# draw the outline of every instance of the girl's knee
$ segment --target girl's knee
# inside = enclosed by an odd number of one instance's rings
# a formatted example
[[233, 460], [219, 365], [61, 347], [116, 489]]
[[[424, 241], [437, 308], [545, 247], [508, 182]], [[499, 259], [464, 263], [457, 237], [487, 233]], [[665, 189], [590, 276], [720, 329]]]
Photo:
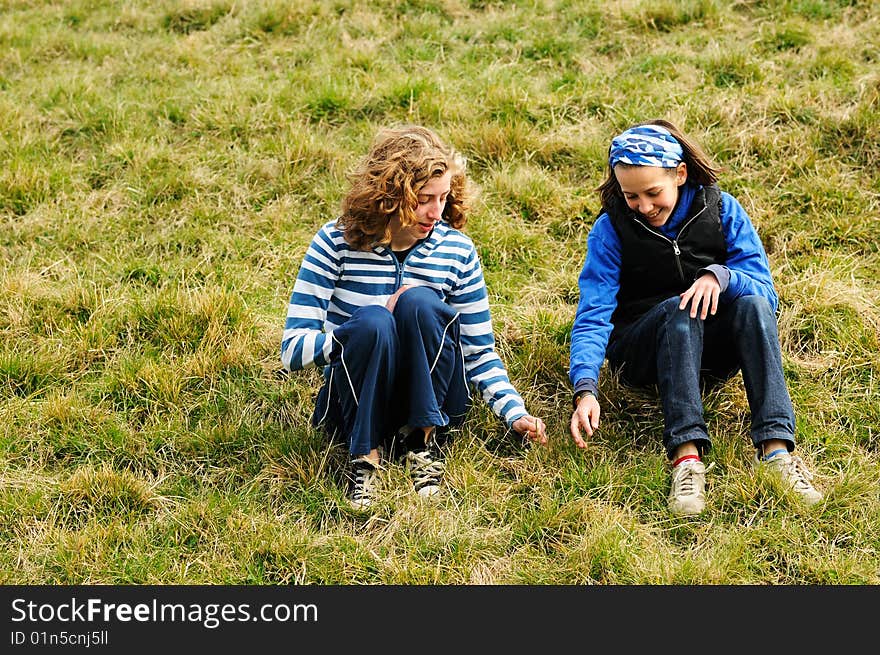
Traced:
[[685, 322], [688, 317], [688, 312], [678, 308], [681, 300], [679, 296], [674, 296], [660, 302], [657, 307], [660, 311], [666, 322], [681, 321]]
[[684, 309], [680, 309], [681, 297], [675, 296], [659, 303], [667, 324], [677, 329], [689, 330], [695, 325], [699, 326], [700, 320], [695, 318], [691, 318], [689, 310], [689, 306]]
[[674, 297], [662, 302], [663, 318], [660, 328], [667, 343], [676, 344], [690, 343], [696, 338], [702, 338], [704, 326], [700, 318], [690, 316], [689, 308], [679, 309], [680, 298]]
[[393, 333], [395, 329], [395, 324], [394, 319], [390, 311], [383, 306], [377, 305], [370, 305], [359, 308], [352, 316], [350, 320], [355, 321], [358, 336], [373, 339], [379, 336]]
[[673, 311], [678, 310], [679, 305], [681, 300], [679, 296], [672, 296], [660, 302], [659, 305], [664, 311], [668, 313]]
[[421, 308], [431, 307], [443, 303], [436, 291], [428, 287], [416, 286], [408, 289], [399, 296], [394, 312], [395, 316], [399, 319], [415, 315]]
[[757, 295], [742, 296], [733, 302], [737, 309], [749, 311], [765, 315], [773, 315], [773, 311], [769, 302], [765, 297]]
[[751, 325], [753, 329], [771, 325], [775, 326], [775, 314], [768, 300], [762, 296], [754, 295], [750, 295], [741, 297], [735, 300], [733, 308], [739, 323], [745, 323]]

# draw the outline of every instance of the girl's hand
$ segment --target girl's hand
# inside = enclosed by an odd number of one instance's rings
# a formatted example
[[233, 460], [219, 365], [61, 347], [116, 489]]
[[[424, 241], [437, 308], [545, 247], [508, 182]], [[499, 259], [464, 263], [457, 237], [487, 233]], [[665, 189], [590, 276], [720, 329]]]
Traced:
[[577, 446], [582, 449], [587, 447], [587, 443], [582, 436], [581, 431], [581, 427], [586, 433], [587, 437], [592, 437], [593, 433], [599, 426], [600, 410], [598, 399], [591, 393], [584, 393], [580, 398], [571, 418], [570, 433]]
[[691, 305], [690, 318], [696, 318], [699, 310], [701, 319], [705, 320], [708, 314], [716, 315], [720, 296], [720, 285], [713, 273], [705, 273], [696, 280], [691, 287], [680, 295], [681, 299], [679, 309], [684, 310], [690, 301]]
[[387, 300], [385, 306], [389, 311], [393, 313], [395, 307], [398, 299], [403, 292], [410, 288], [410, 285], [403, 285]]
[[546, 426], [542, 420], [529, 415], [526, 415], [513, 422], [512, 427], [518, 433], [542, 445], [546, 444], [548, 440], [546, 433]]

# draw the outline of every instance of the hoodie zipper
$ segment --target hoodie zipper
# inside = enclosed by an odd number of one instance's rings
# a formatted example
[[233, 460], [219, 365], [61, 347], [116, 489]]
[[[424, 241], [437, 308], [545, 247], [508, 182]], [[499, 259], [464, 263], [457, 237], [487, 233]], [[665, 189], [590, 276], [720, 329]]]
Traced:
[[395, 267], [396, 273], [395, 291], [400, 289], [402, 285], [405, 265], [410, 256], [427, 242], [427, 238], [414, 246], [405, 257], [403, 262], [400, 262], [397, 257], [391, 249], [390, 246], [386, 246], [385, 248], [389, 254]]
[[[385, 247], [386, 252], [390, 256], [392, 263], [395, 268], [395, 281], [394, 290], [397, 291], [401, 287], [403, 278], [404, 266], [404, 262], [400, 262], [394, 252], [390, 247]], [[407, 256], [408, 259], [409, 254]]]

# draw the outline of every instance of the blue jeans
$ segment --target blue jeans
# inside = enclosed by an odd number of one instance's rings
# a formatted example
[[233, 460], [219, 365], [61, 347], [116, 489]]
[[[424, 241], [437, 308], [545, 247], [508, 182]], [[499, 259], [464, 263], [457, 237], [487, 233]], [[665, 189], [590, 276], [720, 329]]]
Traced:
[[612, 369], [619, 371], [621, 382], [631, 386], [658, 386], [664, 415], [663, 444], [670, 459], [678, 446], [693, 441], [702, 454], [709, 451], [711, 442], [703, 416], [701, 381], [727, 380], [741, 370], [751, 413], [751, 439], [757, 449], [764, 440], [779, 439], [786, 441], [789, 451], [794, 450], [795, 415], [784, 377], [775, 315], [767, 300], [759, 296], [744, 296], [719, 307], [717, 314], [704, 319], [690, 317], [690, 304], [683, 310], [679, 309], [680, 298], [676, 296], [660, 303], [632, 324], [612, 333], [606, 355]]
[[[325, 382], [318, 394], [312, 425], [321, 426], [333, 437], [347, 441], [352, 459], [362, 455], [393, 438], [400, 426], [408, 425], [414, 428], [436, 426], [447, 428], [460, 424], [471, 402], [459, 338], [460, 332], [458, 313], [440, 299], [438, 293], [428, 287], [414, 287], [400, 294], [393, 313], [383, 306], [374, 305], [358, 308], [346, 322], [331, 333], [334, 342], [330, 365], [325, 368]], [[440, 440], [448, 430], [438, 430]]]

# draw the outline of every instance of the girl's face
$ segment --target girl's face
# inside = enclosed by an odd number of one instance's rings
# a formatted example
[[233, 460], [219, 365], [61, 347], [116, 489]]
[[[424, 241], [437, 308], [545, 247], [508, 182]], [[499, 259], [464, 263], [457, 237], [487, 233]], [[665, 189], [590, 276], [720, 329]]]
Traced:
[[451, 187], [452, 171], [447, 171], [443, 176], [430, 178], [417, 193], [418, 203], [415, 213], [419, 222], [418, 226], [423, 233], [421, 238], [427, 235], [433, 228], [435, 222], [439, 220], [442, 216]]
[[673, 213], [678, 197], [679, 188], [687, 179], [686, 163], [681, 162], [676, 169], [672, 169], [650, 166], [615, 166], [614, 173], [629, 208], [637, 212], [653, 227], [662, 227]]
[[403, 228], [398, 217], [394, 217], [389, 224], [395, 242], [414, 241], [424, 239], [429, 234], [438, 220], [442, 217], [450, 191], [452, 171], [447, 171], [444, 175], [429, 179], [418, 191], [417, 195], [418, 203], [415, 209], [417, 223]]

